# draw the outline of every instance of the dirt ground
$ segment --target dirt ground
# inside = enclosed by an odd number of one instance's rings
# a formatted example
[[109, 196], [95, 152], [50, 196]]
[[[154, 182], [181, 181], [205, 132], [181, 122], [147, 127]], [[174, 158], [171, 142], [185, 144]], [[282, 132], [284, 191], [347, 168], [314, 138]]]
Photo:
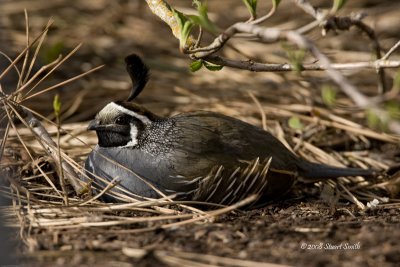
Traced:
[[[51, 16], [55, 23], [50, 31], [39, 59], [38, 66], [46, 64], [60, 53], [67, 53], [79, 43], [84, 43], [77, 53], [53, 75], [49, 83], [62, 81], [98, 65], [105, 64], [103, 68], [78, 81], [62, 87], [56, 92], [49, 92], [27, 101], [27, 105], [52, 119], [52, 100], [55, 93], [59, 93], [63, 104], [62, 124], [76, 126], [76, 132], [84, 134], [86, 142], [90, 145], [97, 143], [94, 135], [83, 132], [89, 119], [108, 102], [127, 97], [131, 84], [124, 68], [123, 58], [131, 53], [140, 53], [152, 70], [150, 85], [137, 100], [158, 114], [169, 115], [191, 110], [201, 109], [222, 112], [261, 126], [260, 116], [247, 92], [252, 92], [262, 104], [275, 113], [267, 114], [270, 125], [280, 124], [284, 135], [293, 137], [291, 143], [300, 134], [287, 126], [288, 117], [281, 106], [288, 105], [287, 111], [309, 114], [304, 107], [320, 107], [324, 105], [320, 92], [321, 84], [332, 84], [323, 72], [297, 73], [256, 73], [226, 68], [218, 72], [202, 70], [193, 74], [189, 70], [190, 60], [179, 52], [177, 40], [172, 36], [168, 27], [150, 12], [144, 1], [66, 0], [46, 1], [42, 0], [26, 1], [7, 0], [1, 3], [0, 27], [3, 31], [1, 50], [14, 57], [25, 45], [25, 23], [23, 9], [28, 9], [32, 37], [37, 35]], [[398, 266], [400, 262], [400, 213], [398, 188], [393, 195], [377, 190], [381, 196], [392, 197], [389, 205], [363, 210], [349, 200], [339, 198], [332, 202], [325, 199], [323, 184], [307, 185], [299, 183], [287, 196], [263, 208], [247, 211], [239, 210], [224, 214], [213, 219], [164, 229], [158, 224], [147, 223], [146, 226], [155, 226], [153, 231], [136, 231], [142, 223], [130, 223], [108, 227], [99, 226], [78, 228], [47, 228], [39, 225], [26, 229], [13, 228], [13, 237], [16, 241], [18, 260], [15, 265], [34, 266], [276, 266], [385, 266]], [[334, 156], [349, 151], [358, 151], [360, 160], [379, 162], [385, 167], [400, 163], [400, 144], [367, 137], [359, 137], [343, 130], [325, 127], [309, 142]], [[400, 3], [393, 1], [349, 1], [342, 13], [367, 12], [365, 22], [375, 29], [383, 48], [387, 50], [400, 39], [399, 18]], [[367, 61], [372, 59], [371, 47], [359, 31], [354, 30], [323, 38], [318, 30], [309, 35], [330, 57], [338, 62]], [[246, 20], [248, 15], [241, 1], [222, 0], [209, 2], [210, 17], [221, 27], [226, 27], [238, 20]], [[238, 41], [234, 47], [263, 62], [285, 62], [286, 55], [281, 44], [263, 45]], [[312, 20], [289, 1], [283, 1], [280, 11], [266, 24], [285, 29], [303, 25]], [[376, 73], [372, 70], [347, 72], [350, 81], [368, 95], [376, 94]], [[108, 216], [137, 217], [138, 213], [127, 211], [81, 212], [94, 221], [100, 221]], [[339, 107], [329, 111], [366, 126], [365, 116], [360, 110], [343, 109]], [[65, 143], [65, 148], [79, 163], [83, 161], [89, 149], [72, 149]], [[185, 12], [191, 7], [191, 1], [175, 0], [168, 2]], [[328, 7], [332, 1], [309, 1], [317, 6]], [[388, 84], [392, 84], [397, 69], [388, 71]], [[339, 103], [349, 106], [350, 101], [338, 92]], [[224, 51], [226, 56], [241, 57], [232, 48]], [[270, 1], [259, 1], [261, 10], [267, 10]], [[13, 77], [9, 77], [5, 89], [12, 90]], [[305, 157], [310, 156], [301, 149], [300, 154]]]
[[[51, 236], [38, 241], [41, 248], [29, 258], [28, 262], [35, 260], [34, 267], [38, 262], [43, 266], [169, 266], [158, 259], [158, 251], [167, 251], [172, 255], [183, 251], [201, 254], [208, 254], [262, 262], [277, 263], [285, 265], [303, 266], [396, 266], [399, 262], [399, 228], [400, 218], [397, 210], [379, 210], [363, 214], [353, 210], [350, 204], [342, 203], [331, 209], [316, 199], [311, 197], [302, 200], [283, 201], [262, 209], [225, 215], [219, 218], [213, 223], [201, 224], [140, 234], [121, 234], [104, 231], [95, 231], [91, 229], [67, 234], [59, 233], [59, 244], [69, 244], [75, 248], [71, 250], [64, 245], [65, 251], [60, 251], [61, 246], [51, 241]], [[146, 256], [130, 257], [121, 251], [121, 247], [139, 248], [147, 250]], [[84, 240], [97, 240], [96, 244]], [[221, 266], [239, 266], [227, 264]], [[192, 266], [185, 264], [178, 266]]]

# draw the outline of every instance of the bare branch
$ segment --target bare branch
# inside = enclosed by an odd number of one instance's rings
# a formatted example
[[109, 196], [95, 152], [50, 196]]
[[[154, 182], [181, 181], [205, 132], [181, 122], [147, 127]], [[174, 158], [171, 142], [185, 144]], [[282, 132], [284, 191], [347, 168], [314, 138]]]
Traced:
[[[221, 56], [215, 55], [210, 55], [203, 58], [205, 60], [211, 63], [224, 66], [257, 72], [282, 72], [295, 71], [292, 65], [287, 63], [277, 64], [261, 63], [250, 60], [234, 60], [226, 58]], [[389, 68], [400, 68], [400, 61], [393, 61], [375, 60], [377, 61], [365, 62], [337, 63], [332, 63], [331, 66], [333, 69], [340, 70], [349, 70], [366, 69]], [[302, 70], [307, 71], [323, 71], [327, 68], [318, 62], [311, 64], [302, 64]]]

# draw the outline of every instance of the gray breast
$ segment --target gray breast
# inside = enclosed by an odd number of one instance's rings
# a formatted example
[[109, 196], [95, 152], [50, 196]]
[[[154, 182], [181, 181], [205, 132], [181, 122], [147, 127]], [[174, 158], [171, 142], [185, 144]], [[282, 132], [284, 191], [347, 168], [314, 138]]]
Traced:
[[[89, 155], [85, 163], [85, 169], [90, 177], [98, 183], [100, 188], [107, 185], [95, 176], [101, 177], [110, 182], [114, 179], [119, 182], [120, 187], [134, 194], [142, 197], [159, 198], [160, 194], [155, 191], [149, 184], [152, 185], [163, 193], [169, 195], [174, 193], [185, 192], [191, 188], [186, 188], [184, 181], [177, 180], [173, 183], [169, 177], [175, 176], [174, 167], [166, 160], [141, 150], [129, 148], [105, 148], [97, 146]], [[115, 200], [109, 196], [102, 199], [106, 200]], [[114, 192], [121, 191], [117, 188], [113, 188]]]

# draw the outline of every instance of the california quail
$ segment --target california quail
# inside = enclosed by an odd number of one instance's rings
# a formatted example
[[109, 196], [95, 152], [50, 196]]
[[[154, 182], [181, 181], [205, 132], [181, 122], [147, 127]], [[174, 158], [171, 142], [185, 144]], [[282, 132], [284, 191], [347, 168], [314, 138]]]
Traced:
[[[88, 129], [96, 131], [99, 142], [95, 149], [90, 153], [85, 163], [85, 168], [89, 176], [103, 184], [98, 178], [101, 177], [109, 181], [117, 178], [121, 188], [137, 196], [157, 198], [161, 196], [148, 184], [150, 184], [166, 195], [176, 194], [178, 198], [225, 204], [233, 203], [255, 193], [260, 195], [260, 201], [273, 200], [283, 195], [291, 188], [297, 177], [301, 177], [308, 181], [346, 176], [368, 176], [372, 174], [371, 170], [332, 167], [327, 165], [312, 163], [298, 157], [287, 149], [280, 141], [268, 132], [257, 127], [234, 118], [217, 113], [202, 111], [190, 112], [167, 118], [155, 115], [141, 106], [127, 101], [116, 101], [108, 104], [97, 114], [95, 119], [89, 124]], [[138, 56], [127, 57], [128, 70], [134, 83], [134, 88], [129, 100], [137, 96], [144, 87], [148, 78], [147, 69]], [[106, 199], [108, 201], [116, 201], [115, 197]]]

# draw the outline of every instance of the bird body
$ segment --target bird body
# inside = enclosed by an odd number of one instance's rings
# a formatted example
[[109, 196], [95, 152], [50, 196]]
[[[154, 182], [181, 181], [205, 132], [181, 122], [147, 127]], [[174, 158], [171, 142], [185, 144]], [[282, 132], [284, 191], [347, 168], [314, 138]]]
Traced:
[[[101, 186], [116, 179], [121, 189], [113, 188], [112, 191], [144, 198], [156, 198], [163, 194], [174, 194], [179, 198], [225, 204], [229, 204], [255, 194], [259, 196], [262, 203], [282, 196], [289, 190], [298, 177], [302, 177], [307, 181], [344, 176], [362, 176], [371, 175], [373, 171], [360, 169], [340, 168], [310, 162], [300, 158], [290, 151], [276, 138], [267, 131], [232, 117], [218, 113], [202, 111], [184, 113], [171, 117], [159, 117], [141, 106], [131, 102], [144, 88], [148, 79], [148, 69], [138, 56], [133, 55], [126, 57], [126, 66], [133, 83], [133, 89], [127, 101], [118, 101], [109, 103], [97, 114], [95, 119], [89, 124], [88, 129], [96, 131], [99, 141], [97, 146], [89, 155], [85, 163], [86, 174]], [[107, 200], [116, 201], [116, 196], [103, 198]]]
[[[116, 177], [120, 182], [120, 186], [130, 192], [143, 197], [160, 197], [150, 184], [165, 194], [176, 194], [182, 198], [225, 204], [241, 199], [253, 193], [260, 193], [262, 199], [272, 200], [285, 194], [292, 186], [297, 177], [313, 180], [317, 178], [332, 178], [341, 176], [370, 175], [371, 171], [359, 169], [339, 168], [309, 162], [298, 157], [290, 151], [276, 138], [268, 132], [240, 120], [217, 113], [204, 111], [190, 112], [167, 118], [157, 116], [138, 105], [128, 102], [112, 102], [103, 109], [89, 126], [90, 130], [96, 130], [100, 143], [89, 156], [85, 166], [86, 170], [110, 181]], [[262, 170], [271, 158], [267, 170]]]

